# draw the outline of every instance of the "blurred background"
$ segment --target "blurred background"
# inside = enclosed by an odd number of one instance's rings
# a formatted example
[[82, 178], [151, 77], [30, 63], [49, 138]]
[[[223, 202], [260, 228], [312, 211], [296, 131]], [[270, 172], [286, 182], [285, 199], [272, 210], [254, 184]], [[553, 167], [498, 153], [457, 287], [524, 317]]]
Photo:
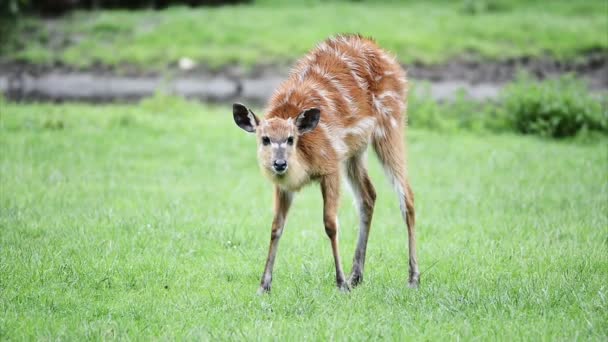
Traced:
[[[208, 102], [228, 103], [237, 100], [261, 106], [288, 71], [291, 64], [320, 41], [336, 33], [358, 33], [375, 38], [381, 46], [395, 54], [407, 70], [412, 84], [412, 105], [426, 108], [425, 114], [412, 112], [412, 123], [433, 127], [447, 125], [434, 117], [442, 108], [434, 108], [436, 103], [459, 102], [462, 113], [447, 113], [461, 121], [455, 125], [518, 126], [522, 132], [533, 128], [523, 126], [545, 126], [549, 116], [560, 115], [563, 125], [579, 128], [549, 128], [549, 135], [573, 135], [581, 126], [605, 129], [606, 119], [599, 106], [608, 88], [607, 33], [607, 1], [525, 1], [521, 0], [405, 1], [305, 1], [137, 0], [129, 1], [107, 0], [7, 0], [2, 3], [2, 40], [0, 60], [0, 89], [7, 98], [20, 101], [37, 100], [63, 101], [70, 100], [99, 102], [140, 100], [158, 93], [171, 94]], [[501, 108], [485, 108], [487, 103], [496, 102], [514, 106], [522, 101], [533, 101], [524, 108], [540, 105], [542, 95], [558, 102], [563, 113], [518, 113], [530, 123], [515, 123], [513, 108], [506, 114], [497, 113]], [[584, 108], [571, 108], [573, 102], [562, 100], [565, 95], [589, 104]], [[584, 119], [576, 119], [582, 110]]]

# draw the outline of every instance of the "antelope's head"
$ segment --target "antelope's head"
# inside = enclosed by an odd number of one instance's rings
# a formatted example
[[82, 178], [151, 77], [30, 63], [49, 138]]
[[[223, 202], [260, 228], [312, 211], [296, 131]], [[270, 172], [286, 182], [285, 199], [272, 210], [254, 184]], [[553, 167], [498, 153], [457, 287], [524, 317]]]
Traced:
[[296, 148], [298, 140], [301, 135], [311, 131], [317, 126], [320, 118], [320, 111], [315, 108], [302, 111], [295, 119], [284, 119], [276, 117], [267, 119], [260, 120], [250, 109], [236, 102], [233, 106], [233, 116], [236, 124], [245, 131], [256, 134], [257, 138], [258, 152], [258, 162], [263, 170], [278, 178], [282, 177], [288, 173], [291, 166], [297, 157], [297, 152]]

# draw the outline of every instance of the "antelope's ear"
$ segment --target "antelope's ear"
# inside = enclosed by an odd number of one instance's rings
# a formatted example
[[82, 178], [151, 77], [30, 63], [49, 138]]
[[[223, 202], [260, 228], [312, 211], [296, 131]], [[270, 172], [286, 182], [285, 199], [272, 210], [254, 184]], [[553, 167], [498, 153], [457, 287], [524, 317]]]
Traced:
[[233, 103], [233, 117], [236, 124], [241, 128], [246, 131], [251, 133], [255, 132], [256, 128], [259, 124], [259, 120], [252, 111], [245, 106], [239, 103]]
[[295, 124], [298, 130], [299, 134], [303, 134], [311, 131], [318, 125], [320, 118], [320, 110], [316, 108], [312, 108], [304, 111], [297, 116]]

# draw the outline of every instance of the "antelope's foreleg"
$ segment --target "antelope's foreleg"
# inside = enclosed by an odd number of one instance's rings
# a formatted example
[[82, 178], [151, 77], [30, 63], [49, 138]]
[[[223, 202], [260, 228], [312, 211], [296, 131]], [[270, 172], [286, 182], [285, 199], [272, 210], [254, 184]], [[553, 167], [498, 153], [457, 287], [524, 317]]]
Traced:
[[270, 292], [272, 279], [272, 272], [280, 238], [282, 234], [285, 225], [287, 214], [291, 205], [293, 197], [293, 193], [282, 190], [275, 186], [275, 215], [272, 224], [272, 229], [269, 250], [264, 272], [261, 280], [261, 284], [258, 293]]
[[342, 267], [339, 249], [339, 242], [338, 238], [339, 230], [339, 226], [337, 216], [340, 194], [340, 179], [339, 174], [334, 174], [332, 175], [324, 176], [321, 180], [321, 187], [324, 203], [324, 220], [325, 230], [331, 242], [332, 250], [335, 263], [336, 273], [336, 282], [338, 287], [342, 290], [348, 290], [348, 285], [346, 282]]

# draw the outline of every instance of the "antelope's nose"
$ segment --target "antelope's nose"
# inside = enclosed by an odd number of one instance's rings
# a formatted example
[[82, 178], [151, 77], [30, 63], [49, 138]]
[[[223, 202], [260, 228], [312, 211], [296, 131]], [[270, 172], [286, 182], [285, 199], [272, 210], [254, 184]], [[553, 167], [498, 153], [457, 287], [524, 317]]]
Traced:
[[278, 172], [282, 172], [286, 170], [287, 168], [287, 164], [286, 160], [282, 159], [278, 159], [273, 162], [273, 166], [274, 170]]

